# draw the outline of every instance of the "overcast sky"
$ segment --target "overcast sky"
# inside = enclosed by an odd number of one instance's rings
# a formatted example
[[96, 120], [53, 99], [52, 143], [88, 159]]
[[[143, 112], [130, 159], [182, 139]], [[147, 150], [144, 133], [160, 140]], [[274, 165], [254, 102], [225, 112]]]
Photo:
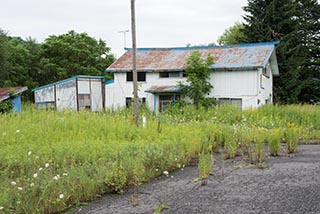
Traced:
[[[118, 32], [120, 31], [130, 29], [130, 0], [55, 0], [51, 1], [47, 0], [0, 0], [0, 28], [8, 32], [12, 36], [31, 37], [36, 39], [41, 42], [50, 35], [57, 35], [65, 33], [70, 30], [74, 30], [79, 33], [86, 32], [91, 36], [105, 40], [107, 44], [118, 57], [125, 52], [123, 51], [124, 43], [124, 35]], [[184, 46], [189, 43], [193, 45], [207, 44], [211, 42], [216, 42], [218, 36], [222, 34], [225, 29], [233, 25], [234, 22], [241, 21], [244, 14], [242, 7], [247, 4], [247, 0], [136, 0], [137, 43], [138, 47], [177, 47]], [[126, 35], [127, 46], [131, 46], [131, 31]]]

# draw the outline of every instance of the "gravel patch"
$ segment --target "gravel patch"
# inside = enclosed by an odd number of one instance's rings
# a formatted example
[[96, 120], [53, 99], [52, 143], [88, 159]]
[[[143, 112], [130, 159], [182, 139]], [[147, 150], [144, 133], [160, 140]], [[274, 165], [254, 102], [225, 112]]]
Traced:
[[267, 168], [259, 169], [254, 165], [250, 164], [241, 157], [237, 157], [234, 162], [230, 160], [225, 161], [225, 165], [222, 170], [220, 157], [215, 155], [215, 166], [212, 174], [207, 181], [206, 185], [202, 186], [200, 182], [194, 182], [193, 179], [198, 176], [197, 166], [189, 166], [183, 169], [170, 173], [170, 177], [162, 176], [157, 179], [142, 185], [139, 189], [135, 199], [137, 199], [138, 205], [134, 207], [130, 201], [133, 195], [133, 190], [130, 190], [126, 193], [122, 195], [108, 195], [83, 207], [67, 212], [70, 213], [100, 214], [111, 213], [117, 214], [124, 213], [141, 214], [148, 213], [154, 213], [154, 206], [167, 205], [168, 209], [162, 210], [162, 213], [186, 214], [187, 213], [240, 213], [244, 214], [263, 213], [285, 214], [290, 213], [313, 214], [320, 213], [320, 145], [299, 145], [299, 150], [297, 153], [290, 155], [283, 154], [277, 157], [266, 157]]

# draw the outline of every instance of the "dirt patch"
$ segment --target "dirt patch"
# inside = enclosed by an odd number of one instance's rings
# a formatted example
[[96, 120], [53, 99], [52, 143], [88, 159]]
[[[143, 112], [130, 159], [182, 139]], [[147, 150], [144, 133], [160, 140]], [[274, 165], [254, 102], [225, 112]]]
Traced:
[[259, 169], [255, 166], [248, 163], [241, 157], [237, 157], [234, 163], [230, 160], [225, 161], [224, 168], [221, 167], [221, 160], [217, 155], [215, 158], [215, 167], [213, 171], [213, 175], [209, 178], [206, 185], [202, 187], [201, 182], [194, 182], [194, 178], [198, 176], [197, 166], [190, 166], [172, 173], [168, 177], [164, 176], [141, 186], [136, 197], [138, 203], [137, 207], [132, 205], [132, 201], [133, 191], [131, 190], [122, 195], [108, 195], [84, 207], [68, 212], [69, 213], [103, 214], [108, 213], [153, 213], [155, 209], [160, 210], [164, 213], [248, 213], [299, 213], [303, 214], [308, 213], [320, 213], [320, 145], [299, 145], [299, 152], [292, 155], [282, 155], [278, 157], [266, 157], [267, 168]]

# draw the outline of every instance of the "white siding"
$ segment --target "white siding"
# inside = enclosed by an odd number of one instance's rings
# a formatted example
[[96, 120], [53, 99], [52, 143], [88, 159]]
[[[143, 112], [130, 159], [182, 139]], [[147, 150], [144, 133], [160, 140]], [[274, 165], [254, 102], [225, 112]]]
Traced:
[[57, 109], [60, 110], [67, 108], [71, 110], [76, 111], [77, 110], [76, 91], [76, 79], [61, 83], [60, 83], [56, 85], [56, 95]]
[[55, 101], [54, 98], [54, 86], [50, 86], [50, 87], [43, 88], [38, 90], [34, 92], [35, 94], [35, 103], [53, 102]]
[[[114, 73], [114, 83], [112, 84], [106, 85], [106, 107], [113, 107], [114, 108], [125, 107], [126, 103], [125, 102], [126, 97], [133, 97], [133, 82], [126, 82], [126, 73]], [[152, 86], [163, 86], [176, 85], [180, 81], [184, 82], [187, 79], [182, 77], [178, 78], [159, 78], [159, 73], [146, 73], [146, 82], [139, 82], [138, 85], [139, 85], [138, 96], [141, 98], [146, 98], [146, 105], [152, 110], [154, 110], [154, 98], [153, 94], [144, 92]], [[109, 102], [111, 99], [113, 102]]]
[[[210, 82], [214, 87], [209, 96], [209, 97], [222, 98], [227, 98], [242, 99], [242, 109], [255, 108], [265, 103], [265, 100], [272, 95], [272, 77], [270, 65], [268, 66], [270, 77], [264, 79], [265, 88], [260, 88], [262, 69], [247, 71], [213, 71], [210, 76]], [[114, 73], [114, 83], [112, 84], [106, 85], [106, 108], [114, 107], [112, 108], [125, 107], [126, 103], [125, 104], [126, 97], [133, 97], [133, 82], [126, 82], [126, 73]], [[139, 82], [139, 89], [138, 94], [140, 98], [145, 97], [147, 106], [153, 111], [155, 104], [158, 111], [159, 107], [158, 97], [156, 94], [156, 103], [154, 103], [154, 95], [150, 93], [146, 93], [145, 91], [152, 86], [165, 86], [176, 85], [180, 82], [185, 82], [187, 78], [179, 77], [181, 78], [159, 78], [159, 73], [153, 72], [155, 73], [146, 73], [146, 82]], [[258, 99], [260, 100], [260, 104], [258, 104]]]
[[100, 79], [98, 80], [91, 80], [91, 102], [92, 106], [91, 107], [91, 111], [98, 111], [102, 110], [103, 106], [102, 88], [102, 84]]

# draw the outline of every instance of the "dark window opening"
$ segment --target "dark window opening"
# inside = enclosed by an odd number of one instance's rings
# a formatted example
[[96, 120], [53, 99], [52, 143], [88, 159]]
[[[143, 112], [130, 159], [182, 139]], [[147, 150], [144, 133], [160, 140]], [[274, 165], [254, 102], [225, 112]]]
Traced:
[[185, 70], [183, 70], [182, 75], [183, 77], [187, 77], [188, 76]]
[[128, 108], [132, 105], [133, 99], [130, 97], [126, 97], [126, 107]]
[[[128, 108], [132, 106], [134, 101], [132, 97], [126, 97], [126, 107]], [[141, 105], [145, 105], [146, 101], [146, 98], [144, 97], [140, 98], [139, 99], [139, 104]]]
[[181, 75], [179, 71], [174, 71], [176, 72], [159, 72], [159, 78], [179, 78]]
[[162, 78], [169, 78], [169, 72], [159, 72], [159, 77]]
[[[137, 72], [137, 77], [139, 82], [145, 82], [146, 80], [146, 72]], [[126, 73], [127, 77], [127, 81], [129, 82], [132, 82], [133, 80], [133, 72], [128, 72]]]

